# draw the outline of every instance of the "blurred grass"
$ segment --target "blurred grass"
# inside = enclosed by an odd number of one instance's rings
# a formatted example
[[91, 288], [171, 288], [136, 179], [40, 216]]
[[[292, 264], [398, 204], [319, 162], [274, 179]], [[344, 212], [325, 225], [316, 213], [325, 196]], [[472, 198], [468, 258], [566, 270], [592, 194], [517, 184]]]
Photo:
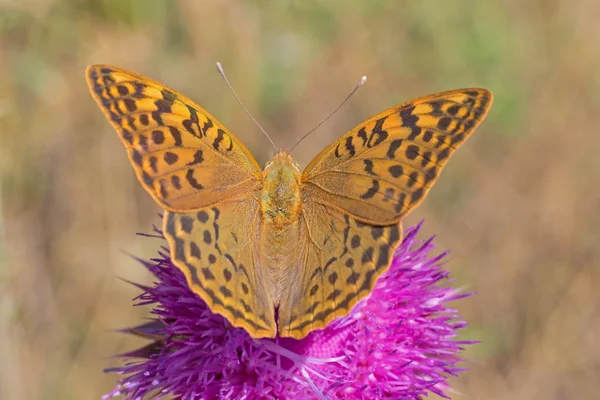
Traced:
[[600, 53], [598, 49], [600, 4], [593, 0], [476, 2], [470, 1], [324, 1], [256, 2], [123, 0], [0, 0], [0, 183], [1, 229], [0, 261], [0, 399], [95, 399], [113, 387], [116, 378], [101, 371], [112, 363], [110, 356], [133, 346], [132, 341], [110, 331], [138, 321], [146, 314], [129, 306], [137, 291], [115, 277], [145, 282], [151, 278], [121, 250], [149, 258], [161, 243], [134, 235], [158, 222], [158, 209], [137, 183], [119, 142], [88, 94], [82, 72], [89, 63], [106, 63], [124, 67], [159, 80], [195, 99], [238, 135], [262, 163], [270, 157], [265, 139], [242, 112], [216, 72], [213, 63], [221, 60], [240, 97], [281, 147], [290, 146], [338, 103], [362, 74], [370, 77], [367, 85], [335, 116], [298, 149], [297, 158], [305, 165], [321, 148], [365, 118], [409, 98], [451, 88], [483, 85], [496, 95], [490, 115], [473, 139], [454, 158], [426, 202], [409, 217], [408, 224], [426, 218], [426, 234], [437, 233], [439, 247], [454, 249], [448, 265], [459, 283], [478, 296], [456, 303], [471, 324], [464, 337], [483, 341], [467, 350], [472, 369], [453, 381], [459, 399], [593, 399], [600, 383], [600, 300], [598, 295], [600, 250], [600, 163], [596, 152], [600, 145]]

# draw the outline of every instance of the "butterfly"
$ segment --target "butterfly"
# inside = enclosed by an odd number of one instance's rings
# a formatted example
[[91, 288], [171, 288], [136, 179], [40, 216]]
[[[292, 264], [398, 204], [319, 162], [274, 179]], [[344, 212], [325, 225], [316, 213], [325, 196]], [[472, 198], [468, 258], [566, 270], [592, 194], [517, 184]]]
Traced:
[[183, 272], [190, 288], [216, 313], [221, 315], [236, 327], [243, 328], [254, 338], [288, 337], [302, 339], [312, 331], [324, 328], [333, 320], [347, 315], [357, 302], [369, 295], [377, 280], [390, 266], [394, 250], [402, 239], [401, 220], [425, 198], [449, 158], [483, 120], [492, 102], [492, 92], [479, 88], [452, 90], [421, 97], [390, 108], [363, 122], [325, 148], [302, 171], [287, 151], [280, 151], [262, 169], [244, 145], [215, 118], [188, 98], [160, 83], [132, 72], [106, 65], [92, 65], [85, 71], [90, 92], [121, 138], [138, 179], [147, 192], [164, 210], [163, 230], [174, 265]]

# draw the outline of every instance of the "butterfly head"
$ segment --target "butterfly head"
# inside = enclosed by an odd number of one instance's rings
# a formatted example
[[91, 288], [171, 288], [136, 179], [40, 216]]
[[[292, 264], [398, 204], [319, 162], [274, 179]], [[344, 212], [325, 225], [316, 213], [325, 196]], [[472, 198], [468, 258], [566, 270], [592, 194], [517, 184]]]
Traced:
[[263, 172], [263, 187], [261, 193], [261, 205], [263, 213], [270, 221], [276, 224], [285, 225], [293, 222], [301, 206], [300, 197], [300, 186], [301, 172], [299, 166], [288, 153], [282, 151], [275, 155], [273, 159], [265, 164]]
[[291, 168], [297, 172], [297, 174], [301, 172], [299, 164], [294, 161], [289, 152], [283, 151], [279, 151], [272, 159], [266, 162], [263, 169], [265, 173], [268, 171], [272, 171], [279, 168]]

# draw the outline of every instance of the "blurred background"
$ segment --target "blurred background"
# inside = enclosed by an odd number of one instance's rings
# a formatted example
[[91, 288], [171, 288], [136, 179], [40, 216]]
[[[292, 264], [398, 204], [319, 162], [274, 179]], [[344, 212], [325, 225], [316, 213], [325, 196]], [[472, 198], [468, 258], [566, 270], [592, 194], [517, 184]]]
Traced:
[[151, 258], [162, 242], [135, 235], [160, 224], [159, 209], [138, 184], [119, 140], [88, 93], [83, 71], [89, 63], [106, 63], [126, 68], [163, 82], [189, 96], [217, 117], [246, 144], [261, 164], [271, 157], [268, 142], [235, 102], [214, 66], [220, 60], [240, 97], [280, 147], [289, 147], [338, 104], [363, 74], [370, 78], [350, 102], [298, 148], [295, 156], [304, 166], [327, 144], [373, 114], [410, 98], [448, 89], [480, 85], [495, 92], [495, 102], [486, 121], [449, 164], [424, 204], [408, 218], [407, 225], [425, 219], [423, 238], [435, 233], [439, 250], [452, 249], [447, 265], [459, 286], [478, 294], [455, 303], [470, 324], [461, 337], [483, 342], [464, 351], [470, 370], [452, 380], [456, 399], [594, 399], [600, 388], [600, 158], [600, 3], [595, 0], [551, 0], [480, 2], [464, 0], [230, 2], [226, 1], [104, 0], [0, 0], [0, 203], [0, 399], [95, 399], [112, 389], [118, 377], [101, 371], [117, 362], [110, 357], [140, 343], [112, 330], [135, 324], [147, 316], [147, 310], [130, 306], [138, 290], [117, 278], [149, 283], [151, 276], [125, 252]]

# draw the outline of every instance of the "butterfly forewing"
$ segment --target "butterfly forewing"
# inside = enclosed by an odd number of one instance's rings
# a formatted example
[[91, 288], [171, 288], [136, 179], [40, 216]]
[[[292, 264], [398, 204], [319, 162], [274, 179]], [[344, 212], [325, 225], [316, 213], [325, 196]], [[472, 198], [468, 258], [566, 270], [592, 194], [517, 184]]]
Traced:
[[172, 211], [191, 211], [243, 193], [251, 192], [259, 187], [260, 168], [247, 149], [212, 116], [188, 98], [157, 82], [128, 71], [104, 65], [89, 66], [86, 74], [91, 92], [108, 119], [118, 132], [126, 148], [133, 167], [142, 185], [161, 206]]
[[308, 165], [303, 174], [303, 192], [305, 199], [344, 210], [362, 221], [382, 225], [396, 223], [421, 202], [438, 177], [441, 170], [452, 154], [474, 130], [485, 116], [492, 102], [492, 94], [487, 90], [474, 88], [443, 92], [414, 100], [389, 109], [362, 123], [326, 148]]

